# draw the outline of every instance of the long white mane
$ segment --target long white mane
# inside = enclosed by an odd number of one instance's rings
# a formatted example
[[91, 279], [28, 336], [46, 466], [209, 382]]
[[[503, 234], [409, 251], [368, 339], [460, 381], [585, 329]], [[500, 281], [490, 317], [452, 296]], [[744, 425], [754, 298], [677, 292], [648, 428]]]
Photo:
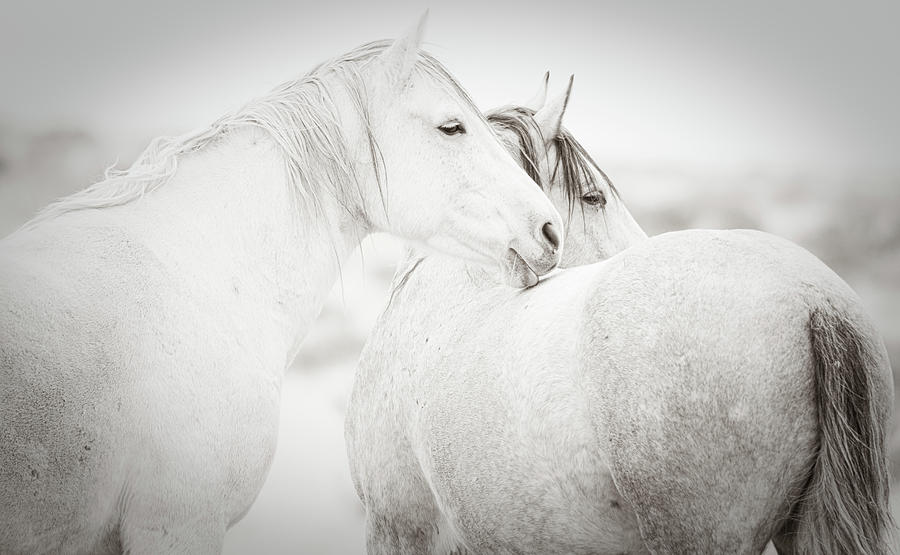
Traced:
[[[376, 41], [361, 46], [341, 56], [319, 65], [304, 77], [284, 83], [267, 95], [252, 101], [236, 112], [223, 116], [206, 128], [177, 137], [160, 137], [153, 140], [127, 170], [108, 168], [103, 180], [47, 206], [21, 228], [26, 229], [69, 212], [122, 205], [142, 197], [167, 183], [177, 171], [179, 157], [203, 149], [239, 126], [250, 125], [261, 129], [273, 139], [283, 154], [288, 181], [300, 198], [314, 202], [320, 192], [332, 195], [349, 211], [353, 205], [362, 208], [358, 177], [350, 159], [331, 89], [335, 80], [343, 86], [360, 118], [369, 144], [372, 164], [378, 186], [382, 187], [384, 176], [379, 150], [370, 126], [368, 95], [362, 69], [390, 45], [392, 41]], [[417, 73], [427, 75], [445, 91], [459, 95], [476, 113], [480, 114], [468, 94], [440, 63], [426, 52], [420, 51], [415, 69]], [[359, 202], [350, 200], [353, 193]]]

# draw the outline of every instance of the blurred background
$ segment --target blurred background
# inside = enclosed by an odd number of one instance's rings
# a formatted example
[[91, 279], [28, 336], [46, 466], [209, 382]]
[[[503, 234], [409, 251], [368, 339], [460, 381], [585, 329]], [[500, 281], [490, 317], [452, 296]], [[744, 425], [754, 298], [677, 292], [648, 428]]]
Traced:
[[[628, 3], [556, 1], [527, 7], [518, 2], [460, 2], [431, 5], [424, 46], [443, 61], [484, 109], [531, 98], [545, 70], [552, 70], [551, 92], [561, 90], [569, 73], [577, 76], [565, 123], [613, 179], [638, 222], [651, 234], [692, 227], [763, 229], [797, 242], [824, 260], [860, 294], [884, 335], [897, 376], [900, 363], [900, 37], [895, 28], [900, 10], [898, 2], [756, 2], [750, 3], [638, 1]], [[76, 3], [34, 1], [6, 3], [0, 27], [0, 235], [6, 235], [49, 201], [92, 183], [110, 163], [126, 167], [153, 136], [179, 134], [204, 125], [318, 63], [366, 41], [399, 36], [415, 23], [427, 4], [280, 1], [212, 2], [84, 0]], [[401, 245], [387, 236], [374, 236], [344, 265], [343, 274], [284, 384], [280, 445], [266, 485], [250, 513], [228, 533], [225, 553], [360, 553], [363, 549], [363, 514], [349, 478], [343, 442], [343, 417], [358, 353], [383, 304]], [[900, 442], [894, 425], [891, 442], [893, 480], [900, 480]], [[900, 485], [894, 485], [894, 507], [900, 506]]]

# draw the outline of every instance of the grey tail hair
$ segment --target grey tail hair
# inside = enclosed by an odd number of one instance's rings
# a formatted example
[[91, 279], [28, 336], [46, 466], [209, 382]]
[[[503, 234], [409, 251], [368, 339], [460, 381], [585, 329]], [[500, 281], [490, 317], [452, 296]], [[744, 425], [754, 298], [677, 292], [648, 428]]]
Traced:
[[813, 378], [819, 433], [817, 449], [804, 493], [794, 508], [792, 521], [788, 523], [789, 540], [795, 553], [851, 553], [861, 555], [882, 555], [890, 552], [889, 537], [893, 524], [889, 509], [889, 482], [885, 442], [887, 413], [878, 398], [877, 359], [873, 354], [873, 347], [848, 316], [830, 304], [810, 311], [809, 332], [814, 370]]

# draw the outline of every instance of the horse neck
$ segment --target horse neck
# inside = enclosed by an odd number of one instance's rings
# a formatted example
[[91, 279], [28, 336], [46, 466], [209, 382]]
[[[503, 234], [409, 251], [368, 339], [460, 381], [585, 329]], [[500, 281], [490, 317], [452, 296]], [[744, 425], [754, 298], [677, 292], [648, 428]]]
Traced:
[[286, 353], [285, 366], [293, 359], [312, 321], [318, 314], [337, 275], [341, 260], [358, 244], [362, 233], [329, 192], [321, 191], [315, 203], [301, 198], [287, 180], [283, 157], [271, 139], [259, 130], [243, 126], [224, 136], [219, 143], [179, 160], [178, 171], [168, 183], [140, 201], [121, 207], [131, 211], [125, 217], [131, 228], [139, 231], [142, 240], [188, 289], [190, 295], [241, 323], [242, 340], [250, 345], [254, 334], [274, 353]]
[[392, 283], [391, 302], [408, 300], [414, 305], [441, 304], [448, 298], [454, 298], [492, 287], [504, 286], [499, 277], [499, 270], [490, 268], [455, 257], [411, 246], [398, 264]]

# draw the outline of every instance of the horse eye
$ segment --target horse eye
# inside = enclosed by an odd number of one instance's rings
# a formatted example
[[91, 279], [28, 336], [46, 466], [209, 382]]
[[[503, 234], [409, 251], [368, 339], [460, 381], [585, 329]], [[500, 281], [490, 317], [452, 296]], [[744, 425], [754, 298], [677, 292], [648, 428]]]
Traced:
[[600, 205], [601, 208], [606, 205], [607, 201], [605, 194], [601, 191], [590, 191], [581, 197], [582, 202], [591, 205]]
[[438, 126], [438, 129], [443, 133], [449, 136], [450, 135], [465, 134], [466, 130], [462, 123], [455, 121], [451, 121]]

